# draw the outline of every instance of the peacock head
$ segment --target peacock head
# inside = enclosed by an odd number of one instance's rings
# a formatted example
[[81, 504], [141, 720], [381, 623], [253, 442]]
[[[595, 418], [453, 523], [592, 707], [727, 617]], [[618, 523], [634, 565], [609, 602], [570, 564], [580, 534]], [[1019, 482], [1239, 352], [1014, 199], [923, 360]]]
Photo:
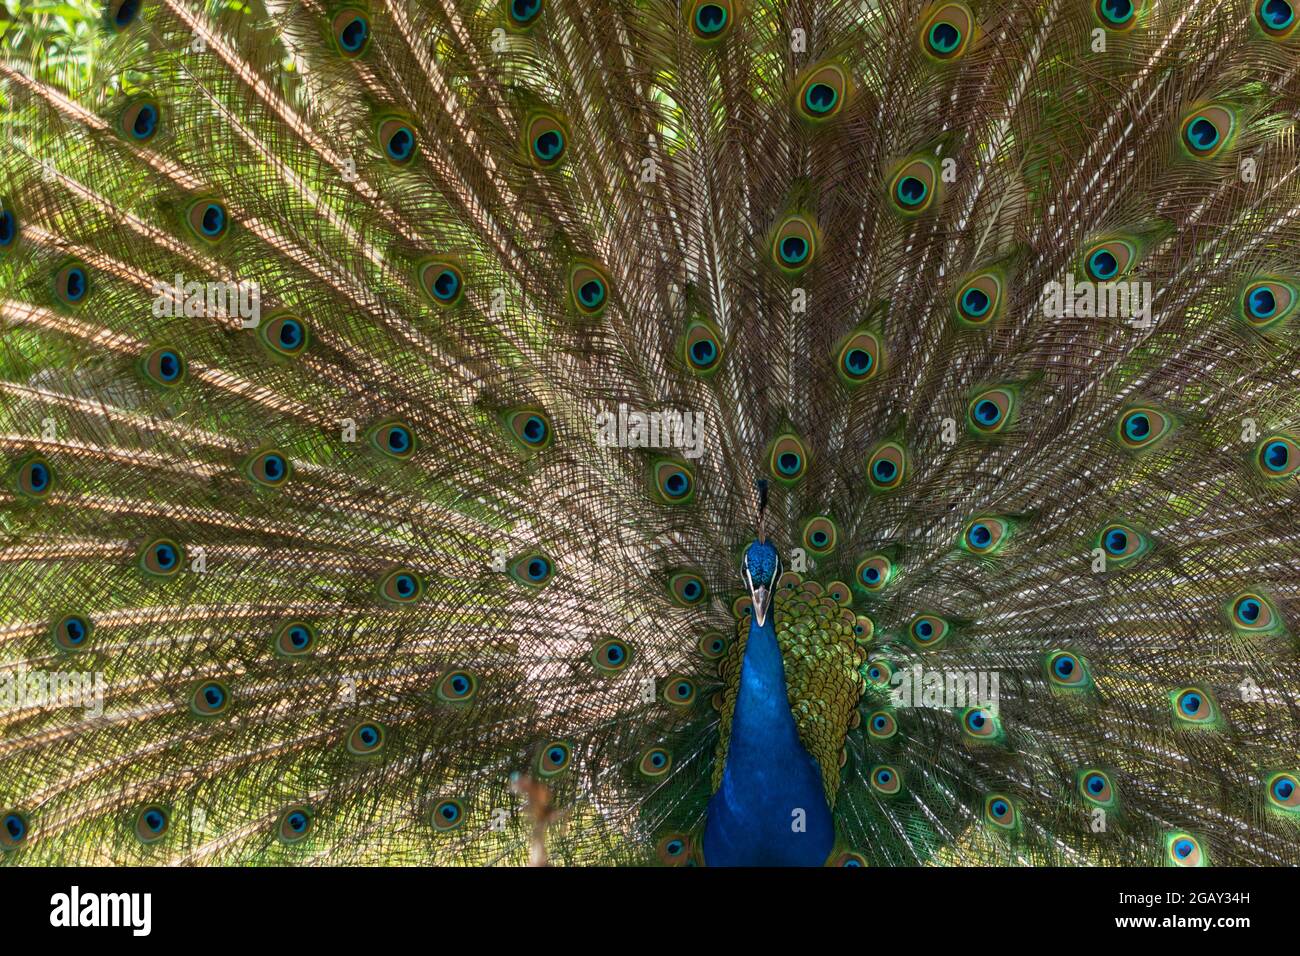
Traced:
[[781, 560], [775, 547], [765, 540], [755, 540], [747, 548], [743, 559], [742, 572], [750, 592], [756, 622], [760, 627], [764, 625], [777, 580], [782, 574]]

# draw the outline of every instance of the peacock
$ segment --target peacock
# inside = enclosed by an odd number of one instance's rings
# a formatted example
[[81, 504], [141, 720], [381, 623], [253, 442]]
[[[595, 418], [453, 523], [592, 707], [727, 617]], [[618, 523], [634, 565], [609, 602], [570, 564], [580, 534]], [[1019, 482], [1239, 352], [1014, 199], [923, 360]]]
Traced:
[[30, 6], [1, 24], [0, 299], [0, 859], [6, 864], [219, 865], [1176, 866], [1300, 864], [1300, 151], [1300, 41], [1290, 0], [79, 0]]

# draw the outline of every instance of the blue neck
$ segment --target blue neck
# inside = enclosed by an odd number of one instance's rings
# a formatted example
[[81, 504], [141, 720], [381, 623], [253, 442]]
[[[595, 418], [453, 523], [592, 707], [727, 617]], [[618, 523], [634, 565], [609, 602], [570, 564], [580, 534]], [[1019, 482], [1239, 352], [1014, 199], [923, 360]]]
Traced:
[[[822, 866], [834, 847], [834, 829], [818, 765], [802, 745], [789, 706], [782, 658], [775, 634], [772, 613], [761, 627], [751, 619], [721, 785], [709, 801], [703, 843], [705, 863], [711, 866]], [[803, 832], [798, 831], [798, 811], [802, 810]]]

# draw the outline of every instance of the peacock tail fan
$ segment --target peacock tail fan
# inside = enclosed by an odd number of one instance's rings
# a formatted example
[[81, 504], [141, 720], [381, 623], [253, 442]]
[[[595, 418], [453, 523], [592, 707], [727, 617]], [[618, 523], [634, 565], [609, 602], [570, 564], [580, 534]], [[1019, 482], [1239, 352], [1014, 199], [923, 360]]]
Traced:
[[[1300, 384], [1294, 0], [891, 2], [784, 0], [339, 0], [80, 0], [9, 24], [0, 65], [6, 147], [0, 159], [0, 857], [5, 863], [516, 864], [705, 864], [701, 834], [727, 755], [755, 609], [737, 576], [749, 542], [765, 537], [785, 562], [771, 603], [788, 708], [834, 818], [832, 864], [1296, 864], [1300, 773], [1300, 510]], [[761, 530], [752, 489], [769, 481]]]

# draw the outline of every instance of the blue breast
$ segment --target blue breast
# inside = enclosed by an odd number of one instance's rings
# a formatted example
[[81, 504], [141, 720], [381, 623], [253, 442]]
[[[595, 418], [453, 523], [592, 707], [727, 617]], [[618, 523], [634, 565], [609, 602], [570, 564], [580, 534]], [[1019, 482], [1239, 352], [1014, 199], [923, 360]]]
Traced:
[[802, 746], [788, 703], [784, 669], [771, 614], [761, 628], [751, 621], [721, 785], [709, 801], [703, 840], [704, 860], [708, 866], [823, 866], [834, 846], [834, 829], [817, 762]]

